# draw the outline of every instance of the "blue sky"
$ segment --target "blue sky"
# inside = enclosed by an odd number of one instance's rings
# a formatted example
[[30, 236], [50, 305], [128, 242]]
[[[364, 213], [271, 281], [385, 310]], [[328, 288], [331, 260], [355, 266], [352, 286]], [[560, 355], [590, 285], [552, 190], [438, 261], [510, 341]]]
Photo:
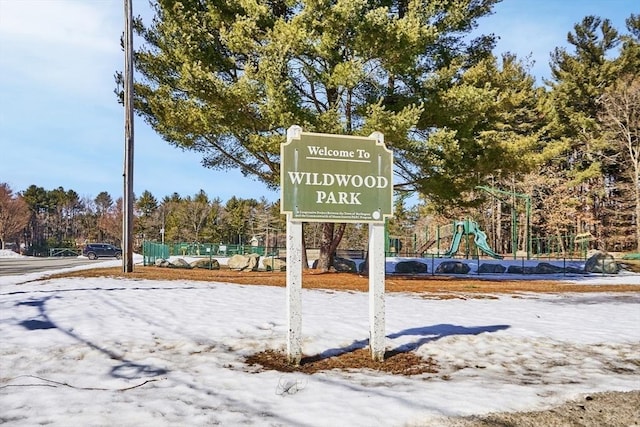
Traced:
[[[119, 44], [124, 22], [122, 0], [0, 0], [0, 182], [7, 182], [14, 191], [22, 191], [33, 184], [49, 190], [62, 186], [66, 190], [73, 189], [82, 197], [93, 198], [102, 191], [108, 191], [115, 199], [123, 194], [123, 159], [124, 147], [123, 110], [114, 96], [114, 71], [123, 69], [123, 57]], [[618, 30], [624, 31], [624, 19], [640, 10], [637, 0], [504, 0], [495, 8], [495, 14], [480, 21], [480, 31], [501, 36], [495, 54], [510, 51], [522, 58], [529, 55], [535, 63], [531, 71], [539, 78], [548, 76], [549, 53], [557, 46], [566, 46], [566, 33], [585, 16], [591, 14], [610, 19]], [[278, 199], [279, 193], [235, 171], [220, 172], [201, 167], [199, 155], [170, 146], [159, 137], [140, 118], [135, 119], [134, 191], [138, 196], [147, 189], [159, 199], [176, 192], [183, 196], [192, 195], [203, 189], [209, 196], [227, 200], [231, 197]], [[134, 15], [151, 18], [147, 0], [133, 0]]]

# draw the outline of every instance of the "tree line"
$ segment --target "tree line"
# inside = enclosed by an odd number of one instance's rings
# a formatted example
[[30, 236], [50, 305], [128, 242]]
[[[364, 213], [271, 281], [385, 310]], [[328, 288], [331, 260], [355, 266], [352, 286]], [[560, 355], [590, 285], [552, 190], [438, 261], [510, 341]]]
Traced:
[[[224, 202], [220, 198], [209, 196], [203, 189], [192, 195], [184, 196], [174, 193], [159, 200], [149, 191], [145, 190], [139, 197], [135, 197], [134, 210], [134, 250], [141, 250], [143, 241], [164, 242], [168, 244], [185, 242], [250, 245], [253, 240], [260, 246], [285, 248], [286, 219], [280, 213], [280, 201], [271, 202], [263, 197], [257, 200], [233, 197]], [[119, 245], [122, 240], [122, 223], [123, 215], [122, 196], [115, 199], [107, 192], [100, 192], [95, 198], [79, 196], [77, 192], [60, 187], [50, 190], [34, 185], [21, 192], [14, 192], [7, 183], [0, 183], [0, 248], [10, 247], [30, 255], [48, 255], [51, 248], [78, 248], [89, 242], [105, 242]], [[348, 228], [341, 247], [352, 249], [365, 249], [367, 227], [353, 223]], [[307, 248], [319, 248], [321, 228], [319, 224], [306, 224], [305, 235]]]
[[[115, 199], [107, 192], [101, 192], [95, 198], [81, 197], [73, 190], [66, 190], [61, 187], [51, 190], [34, 185], [21, 192], [16, 193], [5, 183], [0, 183], [0, 239], [3, 249], [9, 242], [13, 248], [22, 248], [24, 252], [33, 255], [47, 255], [50, 248], [77, 248], [89, 242], [106, 242], [120, 245], [122, 238], [122, 196]], [[233, 197], [225, 202], [218, 198], [210, 198], [203, 189], [193, 195], [184, 196], [174, 193], [159, 200], [150, 191], [145, 191], [134, 201], [134, 237], [136, 250], [140, 249], [144, 240], [174, 242], [220, 242], [236, 244], [247, 244], [253, 237], [264, 240], [267, 234], [275, 236], [280, 232], [284, 240], [284, 226], [279, 211], [279, 203], [272, 203], [263, 198], [259, 200]]]

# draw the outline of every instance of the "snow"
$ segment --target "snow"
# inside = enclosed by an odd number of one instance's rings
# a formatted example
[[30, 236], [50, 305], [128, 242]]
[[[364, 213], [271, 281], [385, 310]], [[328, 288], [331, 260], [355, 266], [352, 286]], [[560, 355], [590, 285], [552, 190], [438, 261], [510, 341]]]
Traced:
[[[544, 409], [586, 392], [640, 390], [640, 293], [539, 294], [499, 295], [483, 299], [434, 300], [411, 294], [386, 294], [387, 349], [411, 349], [421, 356], [435, 359], [438, 373], [407, 377], [362, 370], [324, 372], [311, 375], [262, 371], [244, 364], [244, 357], [265, 349], [284, 350], [286, 333], [285, 288], [188, 281], [157, 281], [115, 278], [85, 278], [45, 279], [45, 272], [19, 276], [0, 276], [0, 422], [13, 426], [44, 424], [56, 426], [81, 425], [104, 426], [247, 425], [270, 426], [367, 426], [440, 425], [444, 417], [494, 412]], [[303, 289], [303, 350], [305, 354], [328, 354], [368, 346], [368, 294], [362, 293]], [[617, 283], [640, 284], [640, 275], [611, 276], [572, 277], [581, 284]], [[122, 264], [115, 260], [96, 263], [74, 269]]]
[[0, 249], [0, 258], [24, 258], [24, 256], [12, 250], [2, 249]]

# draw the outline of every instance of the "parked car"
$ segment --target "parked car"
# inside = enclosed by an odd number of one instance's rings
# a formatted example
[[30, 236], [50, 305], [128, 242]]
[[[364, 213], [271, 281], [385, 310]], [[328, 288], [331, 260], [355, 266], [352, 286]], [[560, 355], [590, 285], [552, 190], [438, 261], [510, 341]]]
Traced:
[[91, 243], [86, 245], [83, 249], [83, 255], [87, 257], [92, 260], [94, 260], [100, 257], [114, 257], [117, 259], [121, 259], [122, 255], [122, 249], [110, 244], [104, 243]]

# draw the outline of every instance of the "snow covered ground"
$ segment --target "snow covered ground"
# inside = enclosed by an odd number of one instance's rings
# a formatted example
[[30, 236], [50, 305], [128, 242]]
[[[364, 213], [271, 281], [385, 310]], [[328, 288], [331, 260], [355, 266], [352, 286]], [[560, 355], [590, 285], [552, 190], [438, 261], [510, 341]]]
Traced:
[[[407, 378], [369, 371], [332, 371], [309, 375], [258, 370], [243, 363], [246, 356], [265, 349], [284, 349], [286, 329], [285, 292], [283, 288], [182, 281], [154, 281], [112, 278], [43, 280], [43, 272], [25, 275], [0, 277], [0, 422], [10, 426], [46, 424], [57, 426], [202, 426], [206, 425], [313, 426], [373, 426], [440, 425], [442, 417], [547, 408], [586, 392], [640, 390], [640, 293], [614, 293], [498, 296], [494, 299], [431, 300], [408, 294], [387, 294], [386, 300], [387, 349], [413, 349], [418, 355], [435, 359], [440, 372]], [[368, 294], [317, 290], [303, 290], [303, 351], [309, 355], [368, 345]], [[579, 278], [580, 283], [640, 283], [639, 275], [593, 276]], [[104, 261], [91, 266], [121, 265], [119, 261]]]

